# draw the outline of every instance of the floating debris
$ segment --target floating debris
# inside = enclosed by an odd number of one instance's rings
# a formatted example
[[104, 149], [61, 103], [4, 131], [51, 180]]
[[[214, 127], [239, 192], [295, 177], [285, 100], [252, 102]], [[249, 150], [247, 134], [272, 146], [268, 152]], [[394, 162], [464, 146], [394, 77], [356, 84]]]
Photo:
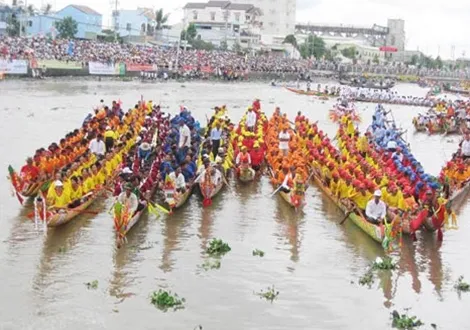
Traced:
[[373, 269], [386, 270], [392, 270], [396, 268], [396, 264], [391, 257], [385, 256], [383, 259], [379, 257], [378, 256], [372, 266]]
[[185, 301], [185, 299], [183, 298], [179, 298], [177, 294], [173, 294], [169, 291], [166, 291], [161, 289], [153, 292], [151, 296], [151, 303], [158, 308], [162, 310], [167, 310], [168, 308], [172, 308], [175, 310], [179, 309], [184, 308], [183, 305]]
[[405, 330], [411, 330], [419, 327], [423, 325], [425, 324], [415, 316], [411, 316], [411, 317], [406, 314], [404, 314], [400, 315], [395, 309], [392, 313], [392, 327], [395, 328]]
[[209, 248], [205, 251], [210, 255], [217, 256], [221, 256], [232, 250], [231, 249], [230, 246], [226, 243], [224, 242], [220, 239], [213, 239], [209, 244]]
[[276, 299], [279, 294], [279, 291], [276, 291], [273, 284], [273, 286], [272, 287], [268, 287], [266, 291], [261, 290], [260, 292], [256, 293], [255, 294], [271, 302], [272, 302]]
[[221, 265], [221, 264], [220, 260], [207, 260], [201, 265], [201, 269], [202, 268], [207, 271], [210, 270], [215, 269], [219, 269]]
[[257, 249], [256, 249], [252, 251], [252, 255], [255, 256], [263, 257], [265, 253], [264, 252], [264, 251]]
[[359, 279], [359, 284], [363, 286], [367, 285], [370, 289], [371, 286], [374, 282], [374, 276], [371, 268]]
[[459, 292], [469, 292], [470, 290], [470, 284], [464, 281], [464, 277], [462, 276], [460, 276], [457, 281], [457, 282], [454, 287]]
[[98, 282], [99, 284], [98, 280], [93, 280], [92, 282], [88, 282], [84, 284], [86, 285], [88, 289], [92, 289], [96, 290], [98, 287]]

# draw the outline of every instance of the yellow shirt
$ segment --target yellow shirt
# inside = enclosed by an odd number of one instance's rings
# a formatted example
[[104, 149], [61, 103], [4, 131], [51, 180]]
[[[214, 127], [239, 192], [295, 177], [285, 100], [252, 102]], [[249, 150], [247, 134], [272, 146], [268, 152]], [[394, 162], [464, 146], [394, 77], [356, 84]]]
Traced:
[[101, 171], [96, 174], [93, 175], [93, 178], [95, 186], [102, 186], [104, 183], [106, 179], [105, 176], [102, 171]]
[[368, 202], [372, 197], [370, 193], [371, 192], [366, 191], [364, 196], [362, 193], [360, 193], [356, 194], [353, 198], [353, 200], [360, 209], [365, 210]]
[[95, 184], [93, 179], [92, 177], [88, 177], [83, 183], [83, 193], [86, 194], [93, 190], [95, 188]]
[[83, 195], [83, 190], [81, 186], [78, 186], [78, 187], [75, 191], [71, 186], [70, 191], [70, 198], [72, 202], [77, 200], [81, 198]]
[[116, 133], [112, 130], [107, 130], [104, 134], [104, 138], [108, 138], [109, 137], [114, 139], [115, 141], [118, 138]]
[[56, 192], [51, 200], [51, 206], [55, 207], [56, 208], [65, 208], [71, 201], [69, 192], [64, 189], [61, 195], [59, 196]]

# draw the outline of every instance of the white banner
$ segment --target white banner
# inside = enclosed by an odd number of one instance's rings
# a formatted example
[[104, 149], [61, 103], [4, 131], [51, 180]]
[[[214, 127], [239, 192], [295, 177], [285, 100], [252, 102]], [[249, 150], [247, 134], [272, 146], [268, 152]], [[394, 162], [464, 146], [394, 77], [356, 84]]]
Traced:
[[0, 72], [7, 74], [27, 74], [28, 72], [28, 61], [26, 60], [6, 60], [0, 59]]
[[93, 75], [121, 75], [125, 73], [125, 67], [123, 64], [119, 63], [115, 64], [111, 64], [96, 62], [90, 62], [88, 63], [89, 69], [89, 73]]

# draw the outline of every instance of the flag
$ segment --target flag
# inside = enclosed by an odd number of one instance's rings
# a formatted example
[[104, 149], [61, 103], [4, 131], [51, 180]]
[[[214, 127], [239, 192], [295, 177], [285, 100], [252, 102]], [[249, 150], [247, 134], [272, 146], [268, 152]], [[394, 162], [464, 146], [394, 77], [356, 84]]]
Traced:
[[74, 54], [74, 43], [71, 39], [71, 41], [69, 41], [67, 52], [67, 53], [69, 56], [73, 56]]

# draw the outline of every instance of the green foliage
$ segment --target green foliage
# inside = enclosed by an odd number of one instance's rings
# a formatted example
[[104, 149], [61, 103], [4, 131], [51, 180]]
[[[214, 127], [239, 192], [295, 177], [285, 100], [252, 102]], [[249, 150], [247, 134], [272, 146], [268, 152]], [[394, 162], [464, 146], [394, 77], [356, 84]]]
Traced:
[[59, 33], [59, 37], [62, 38], [66, 39], [70, 39], [74, 38], [78, 31], [78, 24], [72, 17], [68, 16], [63, 19], [63, 20], [55, 22], [55, 26], [56, 28]]
[[386, 270], [392, 270], [396, 268], [396, 265], [392, 258], [385, 256], [383, 259], [379, 257], [376, 260], [373, 264], [372, 267], [373, 269]]
[[312, 56], [313, 56], [317, 59], [319, 59], [323, 57], [326, 51], [326, 46], [324, 40], [320, 37], [309, 35], [304, 43], [300, 46], [299, 50], [302, 57], [304, 58], [308, 58]]
[[215, 48], [215, 46], [210, 42], [206, 42], [203, 40], [199, 38], [194, 39], [190, 40], [190, 44], [194, 49], [205, 50], [214, 50]]
[[379, 56], [376, 54], [375, 54], [372, 62], [376, 64], [379, 64], [380, 60], [379, 62]]
[[210, 255], [217, 256], [221, 256], [232, 250], [228, 244], [224, 242], [220, 239], [216, 239], [214, 238], [209, 244], [209, 248], [205, 251]]
[[264, 252], [264, 251], [257, 249], [256, 249], [252, 251], [252, 255], [255, 256], [263, 257], [265, 253]]
[[67, 248], [64, 246], [60, 246], [58, 251], [59, 253], [63, 253], [67, 252]]
[[415, 55], [412, 56], [410, 62], [411, 65], [417, 65], [419, 61], [419, 56], [415, 54]]
[[228, 50], [228, 46], [226, 41], [224, 40], [222, 41], [221, 42], [219, 48], [219, 49], [224, 51]]
[[207, 260], [200, 266], [206, 271], [216, 269], [220, 269], [221, 264], [220, 260]]
[[470, 290], [470, 284], [464, 281], [464, 277], [462, 276], [460, 276], [457, 281], [457, 282], [454, 287], [460, 292], [469, 292]]
[[175, 310], [183, 308], [183, 303], [184, 305], [185, 299], [183, 298], [179, 298], [177, 294], [173, 294], [169, 291], [164, 291], [166, 290], [159, 289], [158, 292], [154, 291], [151, 296], [151, 303], [156, 307], [162, 310], [167, 310], [168, 308], [172, 308]]
[[370, 288], [371, 286], [374, 282], [374, 276], [372, 270], [373, 269], [369, 269], [363, 276], [359, 278], [359, 284], [363, 286], [366, 285]]
[[117, 41], [120, 43], [124, 42], [123, 41], [122, 37], [120, 37], [118, 33], [115, 33], [115, 31], [109, 29], [106, 29], [102, 30], [102, 32], [103, 36], [104, 34], [103, 41], [108, 42], [113, 42]]
[[197, 34], [197, 30], [195, 25], [193, 24], [195, 23], [190, 23], [187, 28], [187, 29], [182, 31], [181, 34], [181, 38], [184, 40], [190, 41], [196, 38]]
[[406, 314], [404, 314], [400, 315], [395, 309], [392, 313], [392, 327], [395, 328], [405, 330], [409, 330], [414, 329], [423, 325], [425, 324], [415, 316], [410, 317]]
[[345, 57], [351, 59], [356, 59], [357, 53], [356, 47], [352, 46], [351, 47], [345, 48], [341, 50], [341, 54]]
[[[20, 36], [20, 23], [17, 15], [21, 15], [20, 12], [16, 12], [18, 13], [13, 13], [8, 16], [7, 19], [7, 26], [6, 31], [9, 37], [15, 37]], [[22, 26], [22, 31], [24, 34], [25, 30], [25, 26]]]
[[284, 43], [291, 44], [293, 47], [298, 48], [297, 40], [293, 34], [290, 34], [286, 36], [283, 42]]
[[276, 291], [273, 284], [273, 286], [272, 287], [268, 287], [266, 290], [266, 291], [262, 290], [259, 292], [255, 294], [259, 296], [261, 296], [260, 297], [272, 302], [276, 299], [279, 294], [279, 291]]
[[164, 14], [163, 9], [161, 8], [157, 10], [155, 14], [156, 20], [155, 18], [156, 24], [155, 30], [159, 30], [163, 29], [163, 28], [168, 21], [169, 18], [169, 14]]
[[232, 49], [233, 51], [239, 53], [237, 52], [241, 52], [242, 49], [240, 44], [238, 41], [234, 43], [232, 47]]
[[88, 282], [84, 284], [86, 285], [88, 289], [92, 289], [96, 290], [98, 287], [98, 280], [93, 280], [92, 282]]

